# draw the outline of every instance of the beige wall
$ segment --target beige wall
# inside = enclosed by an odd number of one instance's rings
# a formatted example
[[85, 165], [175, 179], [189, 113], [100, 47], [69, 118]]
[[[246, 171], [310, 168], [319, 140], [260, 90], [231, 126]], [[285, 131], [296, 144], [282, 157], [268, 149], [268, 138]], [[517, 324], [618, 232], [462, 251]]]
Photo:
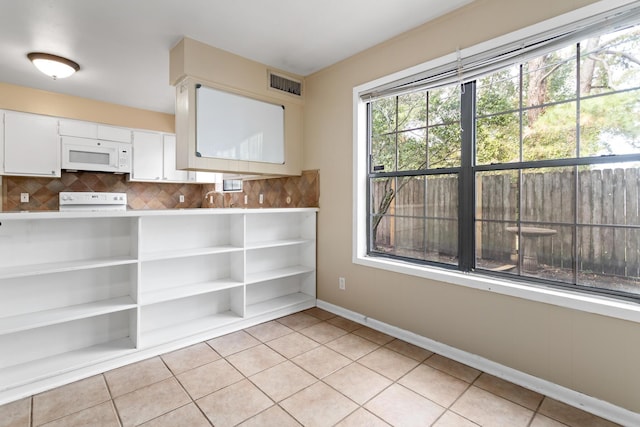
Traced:
[[[306, 78], [304, 168], [321, 170], [321, 188], [318, 243], [318, 298], [323, 300], [486, 358], [496, 362], [609, 402], [632, 411], [640, 412], [640, 370], [636, 367], [640, 357], [640, 324], [559, 307], [356, 265], [352, 263], [353, 174], [352, 113], [352, 91], [354, 87], [383, 76], [538, 22], [588, 4], [593, 1], [521, 0], [478, 0], [464, 8]], [[346, 291], [338, 291], [338, 276], [346, 277]]]
[[67, 95], [3, 83], [0, 83], [0, 109], [12, 110], [98, 122], [118, 126], [153, 130], [173, 133], [175, 126], [174, 115], [139, 109]]

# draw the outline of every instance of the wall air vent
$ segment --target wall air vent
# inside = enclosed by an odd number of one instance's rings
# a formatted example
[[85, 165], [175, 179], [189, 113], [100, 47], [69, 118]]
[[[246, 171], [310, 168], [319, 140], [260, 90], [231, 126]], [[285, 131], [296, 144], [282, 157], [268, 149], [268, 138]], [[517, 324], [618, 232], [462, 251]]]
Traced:
[[273, 73], [274, 72], [269, 72], [269, 84], [270, 88], [282, 91], [293, 95], [300, 96], [302, 95], [302, 83], [299, 81], [293, 80], [287, 77]]

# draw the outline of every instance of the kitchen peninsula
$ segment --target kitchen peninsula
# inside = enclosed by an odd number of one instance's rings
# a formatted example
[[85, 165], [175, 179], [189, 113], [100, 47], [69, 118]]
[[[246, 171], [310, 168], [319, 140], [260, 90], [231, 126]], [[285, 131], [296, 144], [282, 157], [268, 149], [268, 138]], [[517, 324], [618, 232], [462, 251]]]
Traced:
[[0, 347], [5, 350], [0, 361], [0, 404], [123, 365], [312, 307], [316, 305], [316, 208], [289, 208], [285, 209], [214, 209], [148, 210], [112, 212], [31, 212], [0, 213]]

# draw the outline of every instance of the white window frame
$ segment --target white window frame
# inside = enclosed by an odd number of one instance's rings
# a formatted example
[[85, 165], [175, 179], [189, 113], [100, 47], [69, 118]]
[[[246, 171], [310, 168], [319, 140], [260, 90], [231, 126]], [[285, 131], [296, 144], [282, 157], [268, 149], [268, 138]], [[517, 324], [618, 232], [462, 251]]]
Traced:
[[353, 89], [353, 189], [354, 193], [353, 208], [353, 223], [352, 262], [358, 265], [375, 268], [422, 278], [525, 299], [607, 316], [640, 323], [640, 304], [598, 295], [570, 291], [485, 276], [474, 273], [467, 273], [431, 266], [420, 265], [393, 259], [367, 255], [367, 176], [368, 172], [367, 153], [367, 120], [366, 101], [361, 100], [361, 94], [370, 92], [376, 88], [393, 82], [453, 62], [458, 58], [471, 56], [551, 30], [634, 2], [634, 0], [609, 0], [598, 2], [502, 36], [375, 80], [358, 86]]

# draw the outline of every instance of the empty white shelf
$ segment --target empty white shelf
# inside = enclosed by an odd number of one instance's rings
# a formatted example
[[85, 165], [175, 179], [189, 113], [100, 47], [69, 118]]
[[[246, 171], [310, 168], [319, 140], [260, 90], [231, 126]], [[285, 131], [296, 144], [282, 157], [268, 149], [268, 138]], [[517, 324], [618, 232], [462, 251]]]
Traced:
[[140, 299], [140, 305], [148, 305], [181, 298], [213, 292], [236, 287], [243, 286], [243, 282], [227, 279], [223, 279], [214, 281], [185, 285], [179, 286], [142, 293]]
[[138, 263], [134, 257], [126, 256], [119, 257], [114, 257], [94, 259], [53, 262], [47, 263], [20, 265], [0, 268], [0, 279], [14, 278], [73, 271], [85, 269], [90, 269]]
[[8, 389], [57, 375], [127, 354], [135, 351], [132, 341], [128, 338], [124, 338], [57, 355], [44, 357], [44, 358], [0, 369], [0, 391]]
[[245, 283], [249, 284], [267, 281], [309, 273], [310, 273], [316, 270], [312, 267], [300, 266], [294, 266], [278, 269], [249, 274], [246, 276]]
[[284, 240], [277, 240], [257, 242], [247, 242], [246, 247], [247, 250], [251, 250], [268, 248], [277, 247], [297, 245], [301, 245], [313, 242], [313, 240], [305, 239], [288, 239]]
[[[246, 308], [246, 317], [253, 317], [279, 310], [293, 307], [298, 305], [302, 306], [307, 305], [310, 307], [315, 305], [316, 297], [302, 293], [294, 293], [275, 298], [258, 303], [249, 305]], [[301, 309], [308, 308], [306, 307], [301, 307]]]
[[210, 330], [242, 320], [242, 318], [232, 311], [228, 311], [220, 313], [214, 314], [204, 317], [174, 325], [170, 327], [153, 330], [147, 332], [143, 332], [141, 336], [141, 347], [146, 348], [153, 347], [174, 340], [186, 337]]
[[53, 309], [8, 317], [0, 318], [0, 335], [71, 321], [94, 316], [123, 311], [136, 308], [136, 305], [132, 298], [128, 296], [122, 297]]
[[241, 252], [244, 248], [228, 245], [220, 246], [201, 248], [197, 248], [177, 250], [153, 252], [148, 252], [141, 255], [141, 261], [151, 261], [198, 256], [227, 253], [236, 252]]

